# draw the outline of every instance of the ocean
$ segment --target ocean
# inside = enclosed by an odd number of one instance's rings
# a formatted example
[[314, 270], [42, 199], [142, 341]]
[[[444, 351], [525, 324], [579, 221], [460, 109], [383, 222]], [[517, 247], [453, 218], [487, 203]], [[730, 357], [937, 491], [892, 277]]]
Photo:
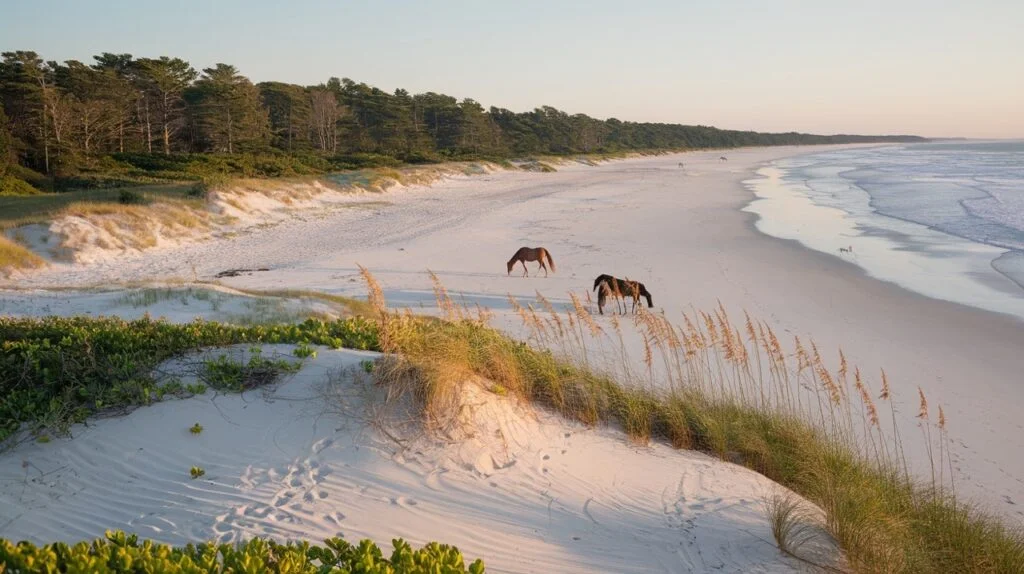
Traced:
[[756, 197], [744, 210], [758, 214], [757, 229], [769, 235], [798, 241], [805, 246], [839, 257], [861, 267], [867, 274], [933, 298], [941, 299], [1024, 318], [1024, 141], [981, 141], [961, 140], [892, 146], [853, 148], [781, 159], [759, 170], [756, 178], [744, 182]]

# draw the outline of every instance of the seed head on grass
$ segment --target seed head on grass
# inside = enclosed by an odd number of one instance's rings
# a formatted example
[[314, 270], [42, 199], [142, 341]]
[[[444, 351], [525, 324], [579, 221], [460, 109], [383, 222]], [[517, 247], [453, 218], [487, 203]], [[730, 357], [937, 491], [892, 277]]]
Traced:
[[870, 424], [878, 428], [879, 426], [879, 421], [876, 407], [866, 386], [863, 382], [859, 367], [855, 367], [854, 373], [855, 387], [860, 393], [861, 399], [867, 412]]
[[[593, 318], [589, 311], [582, 305], [579, 299], [575, 294], [570, 292], [570, 297], [574, 307], [577, 316], [581, 321], [595, 337], [603, 333], [603, 331]], [[589, 296], [589, 291], [587, 295]]]
[[361, 265], [357, 264], [361, 274], [367, 284], [368, 290], [368, 297], [371, 307], [376, 311], [381, 314], [386, 312], [386, 301], [384, 297], [383, 291], [376, 279], [366, 268]]

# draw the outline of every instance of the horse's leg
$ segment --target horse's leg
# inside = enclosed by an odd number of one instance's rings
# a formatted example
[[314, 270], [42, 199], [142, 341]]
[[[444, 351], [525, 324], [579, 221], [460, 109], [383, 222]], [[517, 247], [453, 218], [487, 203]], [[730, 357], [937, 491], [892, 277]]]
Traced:
[[521, 259], [520, 262], [524, 268], [524, 272], [523, 276], [528, 276], [528, 268], [527, 268], [525, 259]]
[[541, 259], [538, 259], [539, 265], [539, 269], [543, 269], [545, 273], [545, 277], [549, 276], [548, 275], [548, 271], [546, 266], [543, 260], [543, 258], [539, 258]]

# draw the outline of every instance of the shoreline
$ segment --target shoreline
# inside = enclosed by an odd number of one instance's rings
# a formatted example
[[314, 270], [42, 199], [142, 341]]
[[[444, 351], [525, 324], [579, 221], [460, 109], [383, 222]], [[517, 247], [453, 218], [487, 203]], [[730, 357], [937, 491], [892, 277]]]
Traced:
[[[773, 167], [774, 160], [750, 169], [752, 178], [740, 182], [752, 199], [738, 203], [737, 210], [749, 215], [747, 223], [751, 231], [763, 237], [785, 243], [790, 243], [805, 255], [813, 253], [815, 257], [824, 257], [821, 264], [839, 264], [854, 269], [864, 278], [893, 286], [906, 293], [929, 300], [940, 302], [968, 310], [998, 317], [1002, 320], [1008, 318], [1024, 327], [1024, 315], [1018, 315], [1008, 310], [1002, 311], [978, 306], [951, 298], [946, 298], [921, 292], [903, 284], [897, 280], [873, 275], [869, 269], [855, 262], [825, 251], [805, 245], [800, 239], [775, 235], [758, 229], [758, 223], [765, 217], [759, 212], [749, 208], [754, 202], [765, 199], [757, 196], [753, 190], [754, 184], [749, 184], [756, 179], [765, 179], [760, 173], [761, 169]], [[995, 267], [995, 263], [1000, 257], [1013, 252], [1007, 249], [1003, 254], [993, 259], [989, 264], [997, 275], [1023, 288], [1024, 286]], [[927, 226], [923, 226], [937, 233], [954, 236], [966, 242], [978, 244], [971, 239], [951, 234]], [[988, 285], [994, 290], [1012, 294], [998, 285]], [[915, 225], [922, 225], [912, 221], [896, 217], [891, 218]], [[828, 208], [815, 204], [815, 208]], [[880, 217], [892, 217], [880, 213]], [[992, 245], [993, 249], [1004, 249]], [[983, 285], [988, 281], [981, 281]]]
[[[865, 198], [839, 201], [840, 206], [821, 198], [824, 191], [790, 176], [801, 164], [780, 165], [777, 160], [752, 168], [751, 178], [743, 181], [752, 198], [741, 210], [756, 215], [753, 224], [757, 232], [773, 238], [795, 241], [807, 249], [834, 256], [861, 269], [870, 277], [927, 297], [1024, 320], [1024, 292], [1012, 269], [1001, 269], [999, 264], [1016, 253], [1012, 248], [988, 243], [899, 216], [879, 212], [873, 203], [873, 198], [863, 189], [856, 190]], [[835, 253], [842, 236], [856, 248], [855, 252], [844, 257]], [[830, 164], [827, 156], [812, 164], [817, 171]], [[834, 185], [829, 175], [816, 180], [823, 185]], [[826, 154], [811, 153], [801, 157], [820, 157]], [[837, 159], [835, 165], [838, 169], [844, 160]], [[797, 159], [793, 156], [779, 161]], [[844, 179], [845, 185], [855, 185]]]

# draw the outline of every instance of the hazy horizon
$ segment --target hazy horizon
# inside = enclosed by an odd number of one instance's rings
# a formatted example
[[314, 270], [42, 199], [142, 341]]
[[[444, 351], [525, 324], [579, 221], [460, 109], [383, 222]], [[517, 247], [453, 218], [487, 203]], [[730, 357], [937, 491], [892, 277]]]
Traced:
[[545, 105], [598, 118], [713, 126], [725, 129], [828, 134], [911, 134], [929, 137], [1024, 138], [1024, 114], [1018, 109], [1024, 92], [1024, 76], [1011, 63], [1024, 61], [1024, 37], [1014, 29], [1024, 18], [1024, 2], [993, 0], [945, 6], [916, 0], [870, 1], [843, 8], [784, 0], [770, 7], [707, 2], [685, 6], [668, 0], [636, 3], [626, 10], [607, 1], [549, 5], [531, 0], [507, 6], [479, 6], [463, 0], [426, 5], [409, 1], [377, 2], [296, 1], [290, 7], [265, 0], [223, 0], [208, 4], [191, 0], [173, 2], [40, 0], [6, 6], [0, 28], [0, 51], [34, 50], [47, 60], [88, 62], [102, 52], [181, 57], [200, 70], [220, 62], [231, 64], [255, 82], [272, 80], [309, 85], [324, 82], [331, 76], [346, 77], [392, 92], [398, 87], [417, 93], [432, 91], [521, 112]]

